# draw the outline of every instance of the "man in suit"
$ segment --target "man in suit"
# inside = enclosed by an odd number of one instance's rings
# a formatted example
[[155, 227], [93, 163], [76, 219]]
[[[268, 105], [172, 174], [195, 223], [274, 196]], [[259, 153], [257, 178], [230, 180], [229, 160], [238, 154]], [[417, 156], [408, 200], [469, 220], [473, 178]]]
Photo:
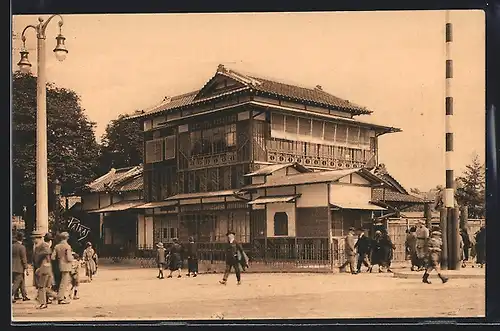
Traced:
[[58, 296], [58, 304], [68, 304], [67, 297], [68, 291], [71, 284], [71, 276], [73, 256], [71, 247], [68, 243], [69, 235], [66, 231], [60, 234], [61, 241], [54, 247], [52, 254], [52, 260], [57, 260], [58, 262], [61, 278], [61, 282], [59, 287]]
[[416, 253], [419, 265], [419, 271], [424, 270], [426, 264], [427, 248], [427, 243], [429, 236], [429, 229], [425, 225], [424, 220], [418, 220], [417, 223], [416, 238], [417, 236], [416, 247]]
[[234, 268], [237, 280], [237, 285], [241, 285], [241, 273], [242, 267], [246, 267], [247, 265], [242, 266], [240, 263], [247, 264], [246, 254], [243, 251], [241, 244], [235, 240], [235, 233], [232, 231], [228, 231], [226, 235], [228, 239], [228, 242], [226, 248], [226, 267], [222, 282], [220, 280], [220, 284], [226, 285], [228, 277], [232, 268]]
[[24, 283], [25, 285], [25, 273], [29, 276], [28, 269], [27, 258], [26, 253], [26, 249], [22, 242], [23, 242], [24, 237], [22, 233], [16, 233], [16, 241], [12, 245], [12, 278], [13, 282], [12, 287], [12, 293], [13, 297], [12, 302], [15, 303], [16, 301], [15, 296], [20, 289], [22, 293], [23, 301], [30, 300], [28, 299]]
[[47, 308], [47, 303], [51, 303], [47, 300], [51, 297], [54, 298], [58, 295], [51, 289], [52, 282], [51, 253], [50, 241], [51, 237], [48, 233], [43, 238], [41, 233], [35, 233], [33, 236], [35, 246], [33, 254], [34, 278], [34, 284], [36, 287], [38, 292], [37, 299], [40, 304], [39, 309], [43, 309]]
[[356, 264], [355, 240], [354, 237], [355, 227], [350, 227], [348, 231], [348, 233], [345, 239], [345, 247], [346, 261], [340, 268], [341, 270], [345, 269], [346, 266], [349, 265], [351, 274], [357, 274], [357, 269], [355, 268]]
[[365, 229], [359, 227], [358, 232], [358, 240], [356, 243], [355, 247], [357, 250], [358, 254], [357, 269], [356, 273], [360, 273], [362, 264], [363, 264], [370, 270], [371, 266], [369, 258], [370, 253], [371, 249], [371, 239], [365, 235]]

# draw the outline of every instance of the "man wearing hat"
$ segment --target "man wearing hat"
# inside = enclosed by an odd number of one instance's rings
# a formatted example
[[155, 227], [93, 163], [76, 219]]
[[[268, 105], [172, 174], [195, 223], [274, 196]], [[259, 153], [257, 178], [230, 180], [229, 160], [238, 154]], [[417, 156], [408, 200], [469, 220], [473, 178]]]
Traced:
[[[12, 294], [14, 298], [16, 294], [20, 289], [24, 301], [30, 300], [27, 296], [25, 285], [25, 274], [28, 274], [28, 265], [27, 260], [26, 249], [23, 243], [24, 237], [22, 233], [17, 233], [15, 239], [12, 245], [12, 282], [13, 280], [12, 289]], [[17, 300], [12, 299], [13, 303]]]
[[358, 239], [354, 247], [357, 249], [358, 254], [357, 269], [356, 273], [360, 273], [362, 264], [364, 264], [370, 271], [371, 267], [370, 260], [369, 258], [371, 249], [371, 239], [366, 236], [364, 228], [360, 227], [358, 230]]
[[417, 220], [416, 238], [417, 236], [416, 245], [416, 252], [419, 266], [419, 270], [423, 270], [425, 267], [425, 260], [427, 253], [427, 241], [429, 237], [429, 229], [427, 229], [423, 220]]
[[163, 271], [165, 266], [166, 258], [166, 251], [162, 242], [157, 243], [157, 254], [156, 258], [158, 269], [158, 273], [159, 271], [157, 278], [160, 279], [164, 279]]
[[58, 304], [68, 304], [67, 297], [68, 299], [68, 291], [71, 284], [71, 276], [73, 256], [71, 247], [68, 243], [69, 235], [67, 232], [64, 232], [59, 235], [61, 240], [54, 248], [52, 255], [52, 259], [58, 261], [59, 269], [61, 277], [61, 280], [58, 292]]
[[235, 240], [235, 232], [229, 230], [226, 234], [228, 241], [226, 248], [226, 267], [222, 282], [220, 280], [220, 284], [227, 285], [227, 280], [232, 268], [234, 268], [237, 280], [237, 285], [241, 285], [241, 273], [242, 269], [248, 267], [248, 259], [246, 256], [240, 243]]
[[442, 283], [446, 283], [449, 279], [441, 274], [440, 265], [440, 260], [442, 248], [442, 244], [441, 233], [437, 228], [431, 232], [431, 235], [427, 242], [428, 260], [425, 272], [421, 281], [428, 284], [432, 283], [428, 280], [431, 270], [436, 270], [439, 276], [442, 281]]
[[52, 297], [55, 298], [57, 295], [51, 288], [53, 277], [51, 262], [51, 252], [50, 242], [52, 237], [48, 232], [44, 237], [42, 233], [34, 232], [33, 237], [35, 246], [33, 255], [34, 277], [34, 284], [38, 290], [38, 294], [37, 298], [40, 305], [38, 308], [43, 309], [47, 308], [47, 303], [52, 303], [48, 300]]
[[355, 229], [354, 227], [350, 227], [348, 231], [348, 233], [345, 239], [345, 250], [346, 260], [342, 266], [340, 268], [341, 270], [345, 269], [346, 266], [349, 265], [351, 274], [357, 274], [357, 269], [355, 268], [356, 264], [356, 259], [355, 244], [354, 235]]

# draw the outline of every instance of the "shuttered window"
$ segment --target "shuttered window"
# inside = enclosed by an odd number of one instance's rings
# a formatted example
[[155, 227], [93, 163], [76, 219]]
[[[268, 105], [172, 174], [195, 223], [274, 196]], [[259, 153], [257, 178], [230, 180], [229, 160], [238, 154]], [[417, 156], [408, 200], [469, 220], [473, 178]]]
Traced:
[[176, 155], [176, 136], [172, 135], [174, 136], [169, 136], [165, 138], [165, 160], [174, 159]]
[[297, 134], [297, 117], [287, 116], [285, 118], [285, 130], [287, 133], [296, 134]]
[[299, 134], [305, 136], [311, 136], [311, 120], [309, 119], [300, 118], [299, 121]]
[[331, 142], [335, 141], [334, 140], [335, 132], [335, 124], [329, 122], [325, 122], [324, 135], [324, 140]]
[[154, 139], [156, 140], [151, 140], [146, 142], [145, 161], [146, 163], [150, 163], [161, 162], [163, 159], [163, 140], [165, 139]]
[[360, 132], [359, 131], [359, 127], [349, 126], [348, 129], [348, 143], [354, 144], [358, 144], [359, 142], [359, 136]]
[[271, 126], [272, 130], [279, 131], [284, 131], [284, 115], [276, 114], [272, 114], [271, 121]]
[[323, 122], [321, 121], [313, 120], [312, 125], [312, 137], [320, 139], [324, 138], [323, 137]]
[[337, 126], [335, 142], [345, 143], [347, 138], [347, 126], [340, 124], [337, 125]]

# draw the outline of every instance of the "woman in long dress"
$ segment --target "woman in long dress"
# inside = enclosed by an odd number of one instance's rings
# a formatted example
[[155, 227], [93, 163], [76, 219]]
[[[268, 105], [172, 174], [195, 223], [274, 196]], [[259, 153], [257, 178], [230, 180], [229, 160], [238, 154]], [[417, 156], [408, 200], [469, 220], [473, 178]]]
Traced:
[[85, 263], [85, 271], [86, 275], [89, 279], [89, 281], [92, 281], [92, 278], [96, 271], [96, 265], [95, 258], [96, 254], [90, 242], [87, 242], [86, 247], [86, 248], [83, 253], [83, 259]]
[[174, 271], [178, 271], [178, 278], [181, 278], [182, 258], [181, 260], [182, 247], [179, 243], [177, 238], [172, 238], [173, 243], [169, 250], [169, 268], [170, 272], [167, 278], [172, 278], [172, 275]]

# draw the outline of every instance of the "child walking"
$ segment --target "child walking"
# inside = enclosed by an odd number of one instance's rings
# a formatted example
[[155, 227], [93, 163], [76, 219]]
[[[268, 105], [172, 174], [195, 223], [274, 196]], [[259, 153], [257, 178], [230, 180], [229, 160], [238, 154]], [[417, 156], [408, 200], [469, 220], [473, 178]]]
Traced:
[[72, 287], [70, 293], [70, 298], [74, 300], [78, 300], [79, 299], [78, 295], [79, 277], [79, 271], [81, 264], [81, 260], [78, 254], [77, 253], [73, 253], [74, 258], [72, 262], [71, 279], [71, 283]]
[[165, 261], [166, 251], [163, 245], [163, 243], [159, 242], [157, 245], [157, 256], [158, 274], [157, 278], [160, 279], [164, 279], [163, 271], [165, 266]]

